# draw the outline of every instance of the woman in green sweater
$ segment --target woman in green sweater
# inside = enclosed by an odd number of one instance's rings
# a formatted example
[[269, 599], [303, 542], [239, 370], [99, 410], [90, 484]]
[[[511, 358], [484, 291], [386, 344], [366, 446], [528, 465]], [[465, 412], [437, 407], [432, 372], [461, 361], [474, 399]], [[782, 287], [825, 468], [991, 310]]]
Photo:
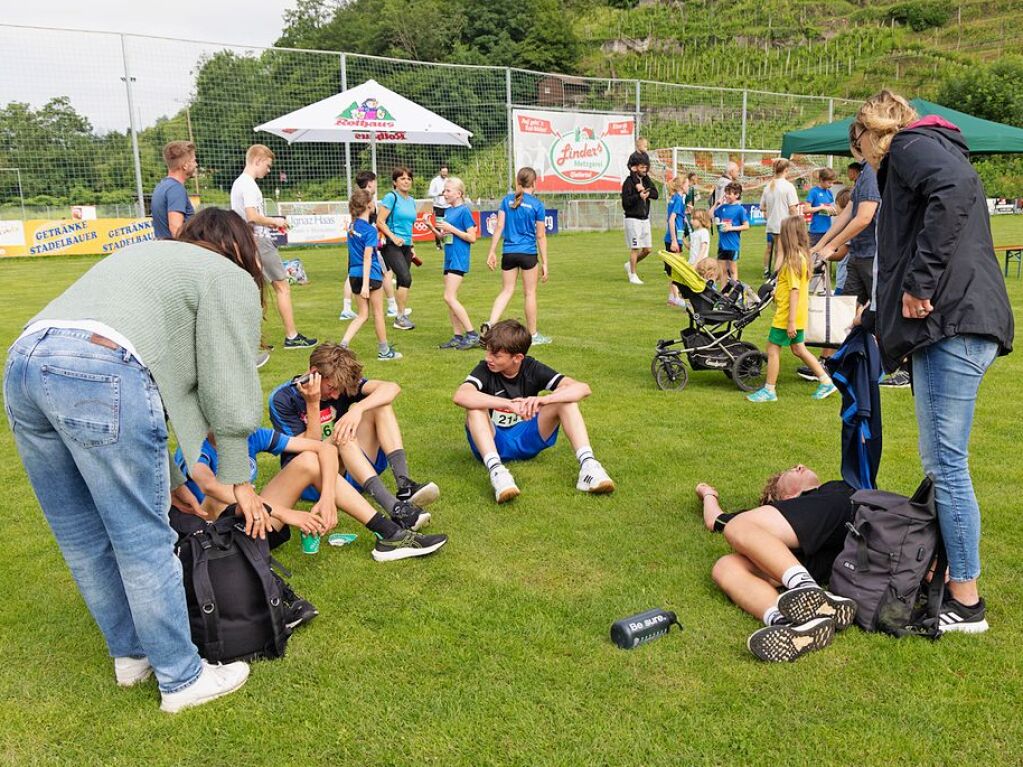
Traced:
[[269, 525], [250, 483], [247, 437], [261, 424], [261, 395], [256, 365], [262, 310], [262, 276], [255, 244], [247, 225], [231, 211], [207, 209], [188, 221], [176, 241], [145, 242], [122, 249], [99, 262], [30, 321], [9, 350], [4, 379], [4, 399], [16, 446], [40, 505], [84, 599], [107, 642], [119, 686], [132, 686], [155, 673], [162, 696], [162, 709], [172, 713], [234, 691], [248, 679], [247, 663], [212, 666], [201, 660], [191, 640], [180, 565], [173, 552], [175, 537], [166, 518], [170, 504], [201, 513], [167, 451], [167, 413], [189, 466], [196, 462], [206, 432], [216, 433], [220, 448], [220, 480], [232, 485], [249, 534], [264, 538]]

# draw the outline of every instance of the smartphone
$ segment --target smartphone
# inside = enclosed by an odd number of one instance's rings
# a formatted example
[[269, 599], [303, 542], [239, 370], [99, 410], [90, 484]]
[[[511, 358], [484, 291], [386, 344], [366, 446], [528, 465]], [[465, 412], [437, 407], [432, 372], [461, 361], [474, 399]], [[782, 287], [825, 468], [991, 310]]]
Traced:
[[303, 385], [309, 383], [312, 377], [312, 373], [306, 373], [297, 379], [297, 383]]

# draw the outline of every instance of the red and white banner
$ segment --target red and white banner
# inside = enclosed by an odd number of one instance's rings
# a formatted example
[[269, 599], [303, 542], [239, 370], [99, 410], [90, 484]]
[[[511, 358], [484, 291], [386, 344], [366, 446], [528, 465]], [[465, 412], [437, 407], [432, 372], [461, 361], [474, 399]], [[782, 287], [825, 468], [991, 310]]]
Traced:
[[538, 173], [537, 192], [585, 193], [590, 192], [619, 192], [627, 170], [626, 163], [635, 146], [635, 122], [633, 116], [513, 109], [513, 148], [516, 168], [527, 166], [534, 168]]

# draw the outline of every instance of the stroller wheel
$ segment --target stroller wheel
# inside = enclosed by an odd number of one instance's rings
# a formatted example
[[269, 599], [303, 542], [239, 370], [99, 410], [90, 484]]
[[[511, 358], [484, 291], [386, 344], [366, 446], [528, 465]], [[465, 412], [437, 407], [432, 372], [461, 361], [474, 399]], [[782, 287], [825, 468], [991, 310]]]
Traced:
[[[744, 341], [738, 341], [730, 347], [731, 353], [738, 356], [742, 354], [745, 351], [758, 351], [758, 348], [752, 343]], [[726, 377], [731, 380], [733, 377], [733, 366], [730, 366], [723, 371]]]
[[688, 372], [680, 357], [675, 356], [669, 357], [654, 357], [651, 367], [652, 374], [659, 389], [663, 390], [680, 391], [686, 386], [688, 379]]
[[750, 350], [741, 354], [733, 364], [731, 377], [740, 390], [750, 392], [760, 389], [766, 381], [767, 355], [758, 350]]

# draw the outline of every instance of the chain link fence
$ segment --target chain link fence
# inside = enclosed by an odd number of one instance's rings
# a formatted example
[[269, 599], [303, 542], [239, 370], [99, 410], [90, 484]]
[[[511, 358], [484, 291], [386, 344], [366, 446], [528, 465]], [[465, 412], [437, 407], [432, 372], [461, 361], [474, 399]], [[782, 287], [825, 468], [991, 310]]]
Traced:
[[[0, 25], [0, 219], [71, 217], [71, 206], [94, 205], [100, 218], [145, 214], [152, 188], [166, 173], [160, 152], [167, 141], [185, 139], [196, 142], [201, 172], [188, 189], [206, 204], [227, 204], [231, 184], [243, 167], [246, 147], [257, 142], [271, 146], [277, 157], [271, 174], [262, 182], [265, 196], [285, 210], [336, 204], [348, 196], [354, 173], [371, 165], [367, 144], [289, 144], [267, 133], [254, 133], [253, 126], [372, 79], [473, 132], [472, 148], [379, 144], [376, 158], [386, 188], [389, 167], [406, 164], [416, 172], [414, 193], [421, 198], [441, 162], [466, 181], [470, 198], [479, 203], [500, 198], [512, 186], [514, 170], [508, 136], [513, 107], [633, 113], [652, 147], [780, 147], [782, 133], [850, 115], [859, 103], [840, 99], [643, 81], [588, 78], [494, 67], [436, 64], [325, 51], [249, 47], [131, 35]], [[580, 225], [613, 224], [607, 205], [579, 195], [557, 199], [570, 229], [577, 210]]]

